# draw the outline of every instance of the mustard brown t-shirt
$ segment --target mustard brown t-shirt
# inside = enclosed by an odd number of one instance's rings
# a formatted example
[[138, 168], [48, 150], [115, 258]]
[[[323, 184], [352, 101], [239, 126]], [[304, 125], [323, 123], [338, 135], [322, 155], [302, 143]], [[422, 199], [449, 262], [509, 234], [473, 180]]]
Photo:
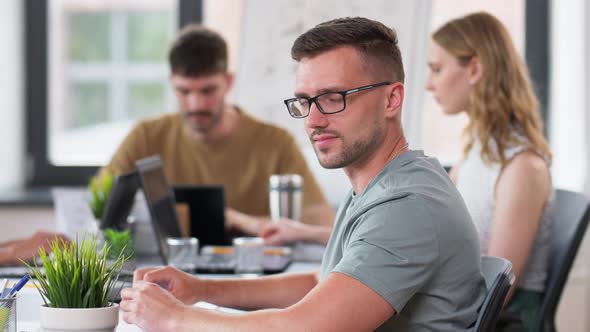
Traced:
[[255, 119], [237, 108], [240, 117], [236, 130], [222, 141], [214, 144], [204, 144], [193, 139], [185, 131], [181, 113], [167, 114], [140, 122], [127, 136], [117, 150], [107, 167], [113, 174], [122, 174], [135, 170], [135, 161], [156, 154], [162, 159], [167, 180], [172, 184], [219, 184], [224, 186], [226, 205], [246, 214], [257, 215], [269, 215], [268, 181], [271, 174], [300, 174], [303, 178], [304, 193], [303, 198], [304, 207], [316, 204], [327, 204], [322, 193], [293, 137], [285, 130]]

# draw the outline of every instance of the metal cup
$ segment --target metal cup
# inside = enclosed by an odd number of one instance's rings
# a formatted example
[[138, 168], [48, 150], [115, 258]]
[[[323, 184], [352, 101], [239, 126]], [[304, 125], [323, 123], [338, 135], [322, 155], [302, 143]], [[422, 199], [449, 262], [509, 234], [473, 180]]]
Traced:
[[240, 237], [233, 240], [233, 244], [235, 252], [236, 263], [235, 272], [239, 274], [260, 274], [264, 271], [262, 266], [264, 255], [264, 240], [259, 237]]
[[184, 271], [191, 272], [196, 268], [198, 257], [199, 240], [194, 237], [182, 237], [180, 238], [167, 238], [167, 256], [168, 264]]
[[269, 177], [269, 194], [271, 218], [273, 222], [277, 222], [282, 217], [283, 217], [299, 221], [301, 217], [303, 186], [303, 178], [297, 174], [276, 174]]

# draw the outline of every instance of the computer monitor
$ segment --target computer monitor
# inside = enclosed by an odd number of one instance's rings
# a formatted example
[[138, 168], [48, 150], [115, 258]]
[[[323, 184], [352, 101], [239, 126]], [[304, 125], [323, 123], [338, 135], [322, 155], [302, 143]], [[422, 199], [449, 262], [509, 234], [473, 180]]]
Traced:
[[158, 242], [158, 248], [164, 264], [167, 264], [165, 249], [167, 237], [181, 237], [181, 232], [175, 207], [174, 193], [168, 185], [165, 175], [162, 163], [159, 156], [153, 156], [136, 161], [136, 166], [137, 172], [149, 209], [152, 221], [152, 226]]
[[133, 208], [135, 195], [138, 189], [139, 184], [136, 172], [133, 172], [116, 176], [102, 215], [100, 222], [100, 228], [103, 229], [110, 228], [118, 230], [122, 230], [126, 228], [127, 224], [127, 219], [132, 208]]
[[226, 233], [225, 228], [225, 214], [224, 209], [225, 205], [224, 194], [224, 188], [220, 185], [181, 185], [173, 187], [175, 198], [177, 203], [184, 203], [188, 205], [190, 228], [190, 235], [199, 239], [200, 245], [226, 245], [231, 244], [230, 239]]

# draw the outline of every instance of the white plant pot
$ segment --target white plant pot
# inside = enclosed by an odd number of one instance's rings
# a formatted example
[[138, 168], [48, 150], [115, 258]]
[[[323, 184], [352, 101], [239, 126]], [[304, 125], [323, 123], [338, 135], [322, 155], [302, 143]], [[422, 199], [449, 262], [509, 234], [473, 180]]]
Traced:
[[114, 332], [118, 323], [119, 313], [119, 305], [114, 303], [109, 307], [84, 309], [70, 308], [54, 308], [45, 306], [41, 306], [41, 331], [54, 332], [70, 332], [75, 331], [98, 332]]

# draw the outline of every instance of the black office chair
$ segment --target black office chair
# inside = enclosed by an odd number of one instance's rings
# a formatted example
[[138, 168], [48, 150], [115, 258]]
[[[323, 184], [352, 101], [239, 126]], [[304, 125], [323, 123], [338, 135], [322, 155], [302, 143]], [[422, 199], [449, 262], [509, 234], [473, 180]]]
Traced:
[[556, 331], [555, 322], [555, 315], [564, 286], [576, 255], [590, 220], [590, 198], [586, 195], [574, 192], [563, 190], [556, 190], [555, 212], [550, 239], [551, 243], [549, 258], [549, 268], [544, 297], [539, 317], [539, 321], [534, 331], [548, 331], [552, 332]]
[[472, 332], [482, 332], [493, 331], [495, 327], [501, 311], [506, 296], [514, 280], [514, 275], [511, 262], [503, 258], [491, 256], [481, 256], [481, 270], [486, 284], [487, 294], [479, 310], [477, 320], [473, 328]]

